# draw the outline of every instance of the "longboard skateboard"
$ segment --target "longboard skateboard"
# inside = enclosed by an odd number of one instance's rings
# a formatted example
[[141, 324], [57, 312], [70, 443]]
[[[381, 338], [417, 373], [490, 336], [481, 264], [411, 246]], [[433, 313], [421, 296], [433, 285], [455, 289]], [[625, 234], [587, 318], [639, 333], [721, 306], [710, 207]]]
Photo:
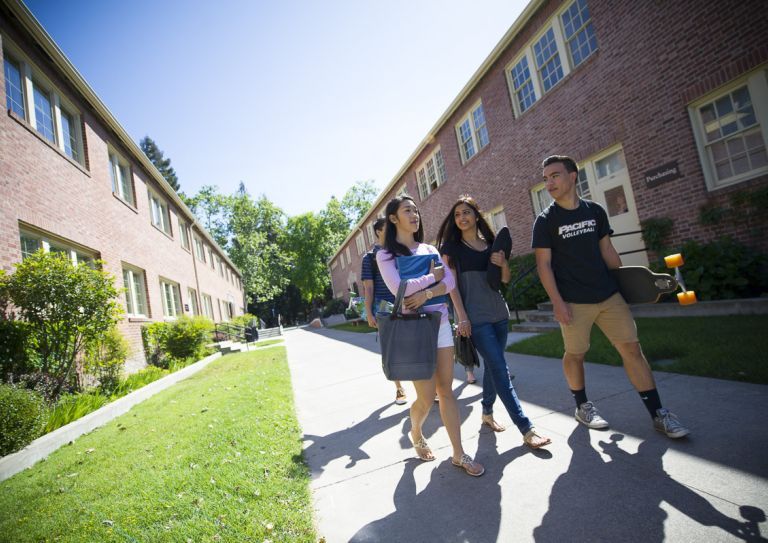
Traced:
[[694, 291], [687, 290], [679, 268], [684, 264], [682, 255], [676, 254], [665, 257], [666, 267], [675, 269], [675, 276], [665, 273], [655, 273], [643, 266], [624, 266], [612, 271], [614, 277], [619, 285], [619, 289], [626, 302], [630, 304], [656, 303], [663, 294], [674, 293], [679, 287], [681, 291], [677, 295], [678, 300], [681, 305], [690, 305], [696, 303], [697, 299]]
[[[506, 259], [508, 260], [510, 256], [512, 247], [512, 239], [508, 227], [504, 226], [497, 233], [491, 248], [491, 254], [503, 249]], [[489, 263], [487, 270], [487, 280], [491, 288], [498, 291], [501, 287], [501, 267], [493, 264]]]

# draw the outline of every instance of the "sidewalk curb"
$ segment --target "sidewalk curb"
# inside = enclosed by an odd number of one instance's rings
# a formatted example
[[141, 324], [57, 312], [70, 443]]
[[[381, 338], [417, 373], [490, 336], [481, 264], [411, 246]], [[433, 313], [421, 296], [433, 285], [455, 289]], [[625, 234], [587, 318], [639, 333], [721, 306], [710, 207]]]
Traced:
[[217, 352], [180, 370], [155, 381], [129, 394], [110, 403], [91, 413], [37, 439], [19, 451], [0, 458], [0, 481], [5, 480], [44, 459], [58, 448], [99, 427], [130, 410], [134, 406], [203, 369], [214, 360], [222, 356]]

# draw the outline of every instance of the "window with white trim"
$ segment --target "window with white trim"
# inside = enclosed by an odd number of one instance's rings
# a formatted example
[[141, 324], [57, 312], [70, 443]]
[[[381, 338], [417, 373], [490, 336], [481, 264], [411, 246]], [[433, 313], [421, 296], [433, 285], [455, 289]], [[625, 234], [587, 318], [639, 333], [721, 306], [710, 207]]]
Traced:
[[744, 181], [768, 173], [768, 160], [766, 144], [768, 140], [768, 70], [759, 70], [735, 82], [725, 89], [721, 89], [692, 104], [689, 111], [708, 189], [712, 190]]
[[487, 222], [495, 235], [502, 227], [506, 227], [507, 223], [505, 213], [503, 207], [499, 206], [486, 213], [484, 216]]
[[126, 302], [126, 314], [130, 317], [148, 317], [146, 289], [145, 284], [145, 273], [142, 269], [124, 264], [122, 268]]
[[223, 277], [225, 276], [224, 271], [223, 262], [221, 258], [217, 256], [216, 257], [216, 262], [218, 266], [220, 276]]
[[189, 228], [185, 221], [183, 221], [179, 216], [178, 221], [178, 225], [180, 234], [181, 244], [184, 249], [190, 250], [190, 235]]
[[198, 237], [194, 235], [194, 242], [196, 255], [199, 261], [206, 263], [206, 258], [205, 249], [203, 241]]
[[190, 303], [190, 312], [195, 316], [200, 316], [200, 309], [198, 303], [197, 294], [195, 289], [188, 287], [188, 296]]
[[397, 197], [409, 196], [408, 194], [407, 187], [407, 183], [404, 183], [399, 189], [396, 194]]
[[213, 309], [212, 299], [210, 295], [203, 293], [201, 294], [203, 315], [211, 320], [215, 320]]
[[365, 237], [363, 233], [362, 233], [355, 237], [357, 253], [359, 255], [365, 254], [366, 250]]
[[331, 270], [333, 270], [337, 269], [338, 265], [338, 261], [337, 260], [333, 262], [332, 262], [331, 266]]
[[489, 139], [482, 102], [478, 101], [460, 121], [456, 124], [456, 130], [462, 161], [463, 164], [470, 159], [489, 143]]
[[546, 188], [545, 183], [541, 183], [534, 186], [531, 190], [531, 196], [535, 215], [537, 216], [551, 204], [553, 200]]
[[22, 256], [22, 260], [41, 250], [49, 252], [64, 254], [73, 265], [85, 264], [92, 268], [95, 267], [95, 261], [98, 256], [96, 251], [78, 246], [67, 240], [46, 234], [20, 229], [20, 241]]
[[351, 265], [351, 255], [350, 248], [348, 245], [345, 252], [346, 255], [347, 265]]
[[510, 94], [516, 116], [520, 116], [547, 92], [555, 86], [572, 70], [593, 54], [598, 48], [597, 40], [586, 0], [574, 0], [552, 16], [533, 39], [505, 69]]
[[374, 225], [373, 221], [370, 221], [366, 226], [366, 230], [368, 237], [369, 242], [369, 246], [374, 244], [378, 241], [376, 236], [375, 234]]
[[182, 314], [180, 292], [178, 283], [173, 282], [165, 279], [161, 279], [160, 282], [162, 297], [164, 315], [168, 318], [175, 318]]
[[19, 49], [4, 37], [4, 47], [3, 51], [6, 98], [6, 107], [26, 122], [44, 138], [63, 153], [80, 164], [84, 165], [80, 116], [74, 106], [55, 87], [41, 71], [37, 69]]
[[213, 248], [210, 246], [206, 247], [208, 248], [209, 261], [211, 268], [215, 270], [215, 262]]
[[445, 166], [441, 149], [437, 148], [416, 170], [417, 187], [421, 201], [426, 198], [437, 188], [444, 183], [446, 179]]
[[126, 202], [135, 207], [135, 200], [131, 169], [127, 161], [113, 150], [109, 149], [109, 166], [112, 192]]
[[153, 225], [164, 232], [169, 235], [171, 234], [169, 215], [167, 203], [155, 193], [150, 190], [148, 193], [151, 221]]
[[[551, 204], [553, 200], [546, 188], [545, 183], [541, 183], [534, 186], [531, 190], [531, 197], [535, 215], [539, 214]], [[623, 153], [619, 150], [605, 158], [601, 166], [602, 170], [606, 172], [611, 171], [605, 175], [611, 174], [625, 166]], [[580, 198], [589, 199], [591, 197], [585, 165], [578, 165], [579, 169], [576, 185], [577, 194]], [[596, 162], [595, 167], [598, 167]]]

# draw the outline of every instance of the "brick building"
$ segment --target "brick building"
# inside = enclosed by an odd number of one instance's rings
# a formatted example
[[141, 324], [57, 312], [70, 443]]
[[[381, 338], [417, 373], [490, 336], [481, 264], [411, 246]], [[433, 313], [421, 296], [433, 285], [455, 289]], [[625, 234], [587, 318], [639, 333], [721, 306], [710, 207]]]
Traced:
[[[413, 196], [422, 211], [426, 240], [434, 240], [438, 226], [457, 197], [465, 192], [475, 197], [495, 226], [508, 225], [513, 235], [515, 255], [530, 252], [531, 228], [536, 215], [551, 201], [541, 181], [541, 159], [552, 154], [567, 154], [579, 161], [579, 193], [606, 206], [615, 233], [639, 232], [641, 220], [666, 217], [674, 220], [670, 241], [673, 247], [687, 240], [710, 241], [726, 234], [765, 253], [768, 246], [765, 212], [756, 202], [765, 202], [768, 189], [768, 38], [768, 10], [763, 0], [676, 1], [532, 0], [421, 143], [329, 262], [335, 297], [344, 297], [359, 281], [361, 257], [373, 241], [372, 221], [383, 213], [387, 200], [404, 191]], [[648, 256], [639, 233], [613, 238], [625, 264], [647, 264]]]
[[132, 344], [131, 367], [139, 367], [144, 361], [139, 327], [146, 322], [173, 319], [182, 314], [203, 315], [219, 322], [244, 313], [244, 297], [240, 272], [149, 161], [25, 6], [15, 0], [0, 1], [0, 42], [4, 69], [2, 77], [7, 112], [0, 117], [0, 264], [8, 273], [25, 255], [40, 249], [65, 252], [75, 263], [103, 259], [105, 270], [114, 276], [117, 287], [126, 289], [123, 299], [127, 313], [119, 328]]

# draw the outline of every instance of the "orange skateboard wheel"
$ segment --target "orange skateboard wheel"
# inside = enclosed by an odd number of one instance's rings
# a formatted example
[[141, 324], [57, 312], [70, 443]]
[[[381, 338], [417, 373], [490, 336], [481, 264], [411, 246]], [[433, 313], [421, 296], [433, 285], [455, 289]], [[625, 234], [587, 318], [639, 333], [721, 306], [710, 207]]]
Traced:
[[678, 302], [679, 300], [680, 305], [691, 305], [697, 303], [696, 295], [694, 291], [684, 291], [686, 292], [681, 292], [677, 294]]
[[684, 264], [684, 260], [681, 253], [669, 255], [664, 258], [665, 263], [668, 268], [673, 268], [682, 266]]

